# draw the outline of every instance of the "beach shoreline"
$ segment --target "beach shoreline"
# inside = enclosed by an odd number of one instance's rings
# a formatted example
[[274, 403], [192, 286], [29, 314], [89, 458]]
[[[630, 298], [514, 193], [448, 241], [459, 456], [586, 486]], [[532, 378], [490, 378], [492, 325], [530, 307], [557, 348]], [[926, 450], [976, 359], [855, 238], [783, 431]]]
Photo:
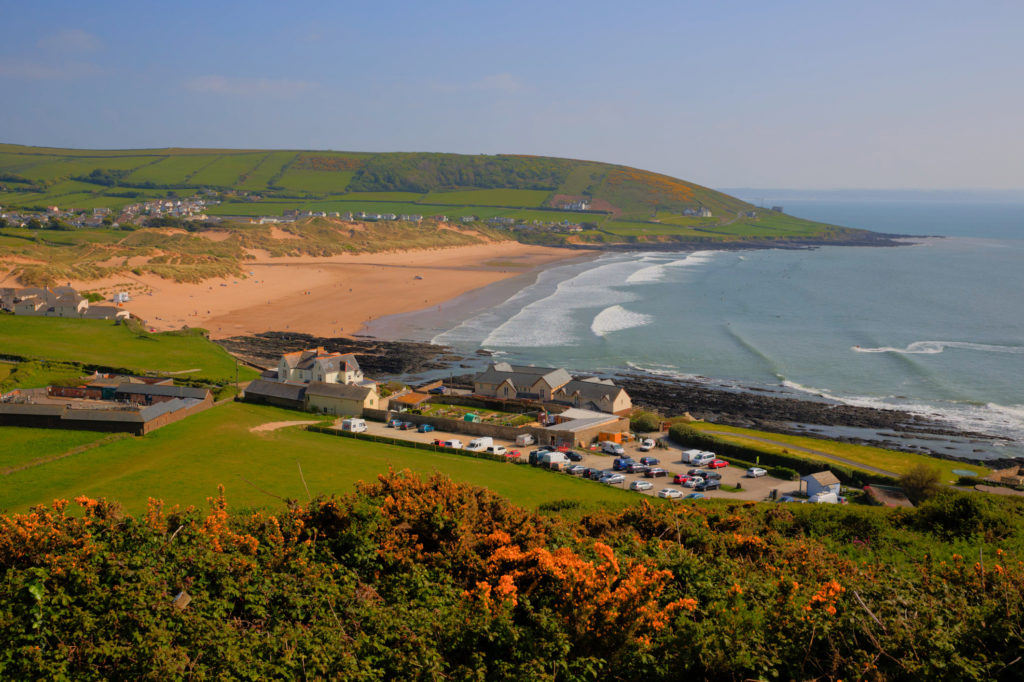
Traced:
[[123, 307], [145, 321], [148, 328], [161, 332], [186, 327], [205, 327], [213, 339], [271, 331], [288, 331], [328, 337], [353, 336], [371, 321], [387, 316], [425, 310], [502, 280], [528, 276], [551, 263], [591, 256], [591, 252], [531, 245], [508, 241], [448, 248], [377, 253], [350, 254], [327, 257], [269, 257], [258, 253], [245, 264], [245, 277], [211, 278], [198, 283], [181, 283], [151, 275], [120, 274], [100, 280], [69, 282], [80, 291], [96, 291], [111, 295], [117, 290], [127, 290], [132, 298]]

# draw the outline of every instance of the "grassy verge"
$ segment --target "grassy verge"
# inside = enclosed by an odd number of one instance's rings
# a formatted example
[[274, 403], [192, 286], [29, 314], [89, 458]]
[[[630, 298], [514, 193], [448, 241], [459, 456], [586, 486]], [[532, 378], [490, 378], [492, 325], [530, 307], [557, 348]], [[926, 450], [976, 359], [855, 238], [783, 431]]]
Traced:
[[[74, 448], [105, 438], [110, 434], [100, 432], [5, 426], [0, 426], [0, 442], [3, 446], [0, 450], [0, 471], [19, 466], [41, 459], [62, 454]], [[4, 480], [4, 487], [8, 486], [8, 481]], [[0, 492], [0, 499], [5, 495]]]
[[[788, 435], [709, 423], [696, 422], [687, 425], [695, 430], [706, 433], [712, 431], [715, 438], [761, 451], [834, 464], [835, 460], [816, 454], [793, 449], [787, 446], [801, 447], [840, 457], [856, 464], [861, 464], [901, 474], [918, 464], [924, 464], [940, 471], [944, 482], [953, 483], [959, 476], [953, 473], [953, 469], [974, 471], [980, 476], [988, 475], [989, 470], [983, 467], [916, 454], [807, 437]], [[754, 440], [750, 437], [767, 439], [784, 445], [774, 445]]]
[[119, 500], [131, 512], [144, 511], [149, 497], [164, 499], [168, 504], [201, 505], [223, 483], [235, 507], [280, 507], [281, 498], [307, 499], [299, 470], [299, 464], [311, 493], [347, 493], [358, 480], [372, 480], [379, 474], [407, 468], [427, 475], [436, 471], [457, 480], [488, 488], [518, 504], [533, 508], [554, 500], [578, 500], [580, 510], [624, 506], [637, 499], [633, 493], [538, 469], [322, 435], [294, 427], [268, 432], [250, 432], [250, 428], [267, 422], [309, 419], [311, 414], [240, 403], [228, 403], [141, 437], [105, 444], [82, 453], [3, 477], [0, 493], [0, 510], [17, 511], [58, 498], [70, 499], [82, 494]]

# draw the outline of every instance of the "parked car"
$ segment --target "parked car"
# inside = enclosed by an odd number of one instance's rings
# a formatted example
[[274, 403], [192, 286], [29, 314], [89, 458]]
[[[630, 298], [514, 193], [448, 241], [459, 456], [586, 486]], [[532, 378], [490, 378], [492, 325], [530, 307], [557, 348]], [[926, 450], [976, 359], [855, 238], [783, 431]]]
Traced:
[[514, 450], [509, 450], [504, 454], [508, 458], [518, 458], [521, 456], [521, 452], [518, 450], [512, 449]]
[[612, 441], [605, 441], [601, 443], [601, 451], [607, 454], [618, 455], [623, 455], [625, 452], [621, 445]]
[[635, 463], [633, 459], [629, 457], [619, 457], [614, 460], [613, 465], [613, 469], [617, 471], [623, 471]]
[[655, 447], [655, 440], [648, 438], [646, 438], [641, 440], [638, 447], [639, 451], [644, 452], [649, 451]]
[[697, 487], [702, 485], [707, 481], [703, 477], [697, 476], [692, 477], [687, 477], [685, 481], [683, 481], [682, 485], [688, 488], [701, 489]]
[[694, 486], [695, 490], [700, 491], [706, 491], [715, 490], [719, 489], [721, 484], [719, 480], [709, 479], [701, 482]]
[[663, 477], [667, 477], [669, 472], [663, 468], [657, 467], [651, 467], [646, 473], [645, 471], [645, 476], [651, 478]]
[[653, 484], [649, 481], [643, 480], [634, 480], [630, 485], [630, 490], [640, 491], [649, 490], [653, 488]]
[[767, 470], [763, 468], [757, 467], [748, 468], [745, 475], [751, 478], [763, 477], [767, 475]]
[[601, 470], [596, 468], [590, 467], [592, 468], [586, 468], [582, 473], [583, 478], [590, 479], [595, 479], [600, 477]]
[[711, 469], [721, 468], [729, 467], [729, 463], [725, 460], [719, 459], [715, 459], [706, 465]]
[[626, 467], [626, 471], [631, 474], [644, 473], [648, 472], [651, 468], [644, 464], [634, 463]]
[[656, 495], [660, 498], [673, 499], [677, 499], [682, 497], [682, 493], [675, 489], [670, 488], [666, 488], [659, 491]]
[[807, 503], [806, 499], [799, 498], [789, 495], [783, 495], [778, 498], [777, 502], [782, 503], [792, 502], [799, 503]]
[[399, 427], [402, 423], [402, 421], [398, 419], [392, 419], [388, 421], [386, 426], [389, 428], [395, 428]]
[[416, 428], [416, 425], [411, 422], [402, 422], [399, 427], [399, 429], [404, 430], [411, 430]]
[[498, 445], [492, 445], [487, 447], [486, 452], [490, 454], [501, 455], [505, 455], [507, 450], [504, 446]]
[[676, 474], [673, 478], [673, 483], [682, 485], [686, 483], [690, 479], [694, 478], [695, 474], [693, 470], [687, 474]]
[[579, 464], [566, 467], [565, 473], [572, 475], [581, 475], [587, 468]]
[[640, 458], [640, 462], [645, 465], [654, 466], [660, 463], [659, 459], [654, 457], [646, 456]]
[[615, 485], [623, 483], [625, 480], [625, 476], [621, 474], [617, 473], [613, 473], [608, 475], [603, 476], [599, 481], [608, 485]]
[[569, 450], [564, 453], [568, 459], [573, 462], [579, 462], [583, 460], [583, 454], [570, 450]]
[[721, 473], [717, 472], [708, 471], [702, 473], [700, 476], [706, 480], [716, 480], [721, 481], [722, 477]]
[[445, 386], [439, 386], [429, 390], [428, 393], [437, 395], [441, 395], [445, 394], [448, 390]]
[[425, 424], [420, 424], [417, 430], [421, 433], [434, 432], [435, 428], [432, 424], [423, 423]]
[[709, 452], [701, 452], [690, 457], [690, 463], [696, 464], [698, 466], [704, 466], [715, 460], [716, 458], [714, 454]]
[[693, 492], [686, 495], [683, 499], [705, 499], [705, 496], [701, 493], [697, 492]]

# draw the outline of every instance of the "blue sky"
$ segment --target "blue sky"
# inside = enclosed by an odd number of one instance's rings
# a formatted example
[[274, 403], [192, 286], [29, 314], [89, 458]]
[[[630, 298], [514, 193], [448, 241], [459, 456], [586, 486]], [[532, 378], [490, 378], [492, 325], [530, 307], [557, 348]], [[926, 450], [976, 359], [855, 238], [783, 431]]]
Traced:
[[823, 188], [1024, 188], [1024, 2], [721, 1], [717, 2], [266, 2], [0, 2], [4, 38], [0, 44], [0, 141], [53, 146], [120, 148], [176, 146], [523, 153], [603, 160], [655, 170], [712, 186]]

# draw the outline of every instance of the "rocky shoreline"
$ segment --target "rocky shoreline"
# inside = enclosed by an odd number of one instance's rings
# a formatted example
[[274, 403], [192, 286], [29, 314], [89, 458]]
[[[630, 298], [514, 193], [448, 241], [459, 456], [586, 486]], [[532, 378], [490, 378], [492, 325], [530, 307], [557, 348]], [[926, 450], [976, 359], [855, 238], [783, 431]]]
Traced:
[[[633, 372], [622, 372], [614, 379], [629, 392], [635, 405], [667, 415], [689, 414], [694, 417], [723, 424], [788, 434], [822, 438], [928, 454], [946, 459], [976, 463], [978, 459], [942, 451], [949, 450], [970, 453], [991, 453], [991, 447], [1001, 439], [990, 435], [952, 429], [946, 424], [904, 411], [843, 405], [832, 401], [795, 398], [756, 388], [730, 389], [712, 386], [700, 381], [671, 378]], [[415, 375], [430, 373], [447, 375], [445, 380], [459, 387], [472, 387], [472, 375], [481, 367], [486, 350], [470, 356], [457, 353], [453, 349], [424, 342], [390, 341], [366, 337], [323, 338], [307, 334], [283, 332], [266, 332], [251, 336], [237, 336], [217, 341], [229, 352], [255, 367], [273, 368], [282, 353], [320, 346], [329, 351], [356, 354], [365, 374], [378, 379], [398, 378], [415, 383]], [[985, 459], [985, 465], [997, 467], [1017, 463], [1013, 458]], [[843, 429], [857, 429], [857, 434], [842, 433]]]

